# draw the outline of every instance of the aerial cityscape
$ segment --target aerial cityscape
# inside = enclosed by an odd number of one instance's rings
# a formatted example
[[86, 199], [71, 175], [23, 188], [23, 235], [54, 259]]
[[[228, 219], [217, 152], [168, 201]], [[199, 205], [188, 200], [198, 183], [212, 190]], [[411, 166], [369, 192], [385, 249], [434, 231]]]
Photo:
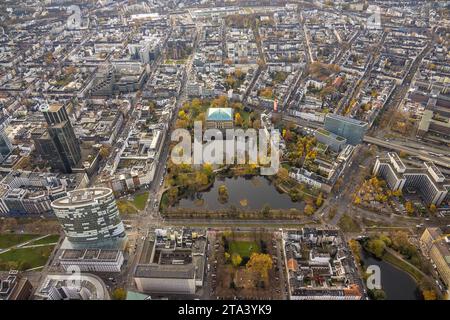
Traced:
[[164, 300], [187, 301], [176, 311], [180, 315], [212, 316], [220, 310], [192, 306], [212, 300], [250, 301], [246, 309], [224, 307], [221, 314], [271, 314], [270, 300], [290, 300], [289, 304], [299, 305], [306, 300], [450, 300], [450, 5], [449, 1], [381, 0], [1, 0], [0, 10], [0, 300]]

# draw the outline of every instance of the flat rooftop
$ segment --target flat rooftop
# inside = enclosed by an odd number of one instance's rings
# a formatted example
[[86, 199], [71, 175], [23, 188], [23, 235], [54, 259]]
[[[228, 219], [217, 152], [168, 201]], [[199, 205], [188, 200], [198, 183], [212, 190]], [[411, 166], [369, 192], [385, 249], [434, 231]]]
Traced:
[[46, 105], [41, 107], [40, 110], [43, 112], [56, 112], [60, 110], [63, 106], [63, 105], [56, 104], [52, 104], [50, 105]]
[[323, 128], [319, 128], [315, 130], [317, 131], [316, 132], [323, 135], [340, 142], [346, 140], [345, 138], [335, 134]]
[[435, 175], [441, 178], [445, 178], [437, 167], [431, 162], [423, 162], [423, 166], [421, 168], [409, 167], [404, 165], [399, 157], [400, 164], [405, 168], [405, 172], [401, 173], [396, 170], [393, 166], [392, 161], [392, 157], [387, 156], [385, 157], [379, 157], [378, 159], [382, 164], [390, 166], [397, 179], [401, 179], [405, 176], [412, 175], [422, 175], [428, 177], [429, 180], [432, 181], [435, 186], [438, 190], [446, 190], [445, 186], [449, 184], [449, 181], [444, 179], [443, 183], [436, 180], [430, 173], [429, 167], [431, 168]]
[[135, 272], [134, 276], [138, 278], [155, 278], [178, 279], [193, 279], [195, 274], [195, 265], [191, 264], [185, 265], [166, 265], [152, 264], [150, 265], [138, 265]]
[[333, 114], [327, 114], [326, 118], [330, 118], [338, 120], [347, 122], [355, 125], [362, 126], [367, 126], [368, 124], [366, 122], [359, 120], [347, 117], [341, 115]]
[[188, 264], [192, 262], [192, 250], [182, 250], [177, 249], [168, 251], [162, 250], [160, 253], [160, 257], [159, 264], [163, 265], [174, 264], [172, 263], [176, 262], [179, 264]]
[[107, 188], [101, 188], [95, 187], [97, 188], [81, 189], [77, 189], [70, 192], [68, 194], [66, 197], [60, 198], [52, 202], [52, 206], [57, 208], [74, 207], [80, 206], [81, 207], [95, 202], [95, 201], [110, 195], [112, 194], [112, 190]]
[[93, 249], [65, 249], [58, 260], [93, 260], [112, 261], [116, 261], [121, 251], [117, 250]]

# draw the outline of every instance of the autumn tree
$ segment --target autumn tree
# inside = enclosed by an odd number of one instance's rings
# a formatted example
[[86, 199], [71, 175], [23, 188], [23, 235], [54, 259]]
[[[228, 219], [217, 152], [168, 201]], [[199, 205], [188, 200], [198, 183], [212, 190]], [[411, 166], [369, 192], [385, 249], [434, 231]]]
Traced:
[[402, 158], [406, 158], [408, 155], [408, 153], [404, 151], [400, 151], [399, 153], [399, 157]]
[[176, 187], [169, 189], [167, 193], [168, 199], [170, 203], [175, 203], [176, 200], [177, 202], [178, 196], [178, 188]]
[[220, 185], [218, 189], [219, 202], [224, 203], [226, 203], [227, 202], [229, 197], [228, 190], [226, 186], [227, 185]]
[[244, 108], [244, 105], [242, 103], [238, 102], [235, 102], [231, 104], [231, 108], [236, 112], [242, 112]]
[[391, 238], [384, 234], [380, 234], [378, 238], [384, 242], [386, 246], [390, 247], [392, 245], [392, 241]]
[[240, 69], [239, 68], [235, 70], [234, 75], [237, 77], [235, 78], [242, 79], [244, 76], [245, 78], [245, 73]]
[[294, 135], [290, 129], [287, 129], [284, 134], [283, 137], [285, 140], [289, 142], [293, 140], [294, 136]]
[[372, 290], [368, 290], [368, 294], [370, 298], [370, 299], [375, 300], [385, 300], [386, 298], [386, 294], [383, 290], [379, 289], [370, 289]]
[[251, 256], [249, 261], [247, 262], [246, 267], [249, 271], [254, 272], [260, 275], [260, 277], [264, 280], [268, 279], [268, 274], [273, 265], [272, 257], [268, 254], [257, 253], [253, 253]]
[[200, 99], [196, 98], [194, 98], [191, 102], [191, 108], [198, 111], [200, 108], [202, 103]]
[[319, 193], [319, 194], [316, 200], [316, 206], [319, 207], [323, 204], [323, 197], [322, 193]]
[[178, 118], [183, 120], [187, 120], [187, 115], [185, 111], [184, 110], [180, 110], [178, 113]]
[[383, 256], [386, 246], [385, 242], [383, 240], [377, 239], [372, 239], [368, 241], [367, 246], [368, 251], [369, 251], [374, 254], [377, 258], [381, 258]]
[[289, 178], [289, 173], [287, 169], [282, 167], [280, 167], [277, 173], [277, 177], [281, 179], [281, 180], [285, 180]]
[[392, 248], [408, 258], [417, 257], [417, 248], [410, 242], [408, 233], [404, 231], [397, 231], [391, 234], [392, 244]]
[[243, 122], [243, 120], [240, 114], [241, 113], [236, 113], [235, 118], [235, 125], [240, 126], [242, 126]]
[[402, 192], [399, 188], [398, 190], [392, 191], [392, 195], [396, 197], [398, 197], [402, 196]]
[[233, 266], [236, 267], [240, 266], [240, 265], [242, 262], [242, 258], [238, 253], [237, 255], [236, 253], [232, 255], [231, 260]]
[[175, 125], [175, 126], [178, 130], [180, 128], [187, 129], [189, 126], [189, 122], [186, 120], [181, 119], [177, 119]]
[[111, 147], [109, 146], [103, 145], [100, 149], [99, 154], [100, 152], [100, 156], [104, 159], [107, 159], [109, 156], [111, 151]]
[[408, 214], [411, 215], [413, 214], [415, 210], [414, 211], [414, 206], [411, 201], [407, 201], [405, 204], [405, 208]]
[[435, 213], [437, 209], [436, 205], [435, 204], [431, 204], [429, 207], [429, 209], [431, 213]]
[[201, 112], [196, 116], [194, 121], [199, 121], [203, 123], [205, 122], [206, 118], [206, 116], [204, 112]]
[[304, 209], [304, 214], [309, 215], [307, 216], [311, 216], [314, 212], [315, 210], [313, 206], [309, 204], [307, 204]]
[[355, 259], [356, 263], [360, 265], [361, 263], [361, 246], [359, 242], [356, 240], [352, 239], [350, 240], [349, 241], [349, 247], [352, 252]]
[[268, 217], [270, 215], [271, 207], [267, 204], [265, 204], [262, 209], [261, 211], [264, 217]]
[[204, 163], [202, 167], [203, 172], [209, 177], [207, 178], [211, 178], [213, 174], [213, 168], [211, 164], [209, 163]]
[[437, 296], [435, 291], [433, 290], [426, 290], [422, 291], [422, 293], [424, 300], [437, 300]]
[[192, 183], [196, 186], [200, 187], [208, 184], [209, 182], [208, 176], [202, 171], [197, 171], [195, 172], [194, 183]]
[[112, 298], [115, 300], [125, 300], [126, 298], [127, 293], [125, 289], [123, 288], [116, 288], [112, 293]]
[[258, 130], [261, 128], [261, 121], [258, 119], [257, 119], [253, 121], [253, 129]]
[[419, 289], [421, 292], [424, 300], [437, 300], [442, 298], [434, 282], [431, 277], [424, 277], [419, 281], [418, 285]]
[[236, 83], [236, 81], [233, 76], [229, 75], [228, 75], [225, 80], [225, 82], [228, 88], [234, 88], [234, 87]]
[[222, 95], [218, 97], [212, 101], [212, 106], [215, 107], [221, 107], [221, 108], [229, 106], [228, 105], [228, 99], [227, 97]]
[[272, 99], [273, 97], [273, 89], [270, 87], [269, 87], [262, 89], [260, 92], [260, 96], [261, 96], [268, 99]]

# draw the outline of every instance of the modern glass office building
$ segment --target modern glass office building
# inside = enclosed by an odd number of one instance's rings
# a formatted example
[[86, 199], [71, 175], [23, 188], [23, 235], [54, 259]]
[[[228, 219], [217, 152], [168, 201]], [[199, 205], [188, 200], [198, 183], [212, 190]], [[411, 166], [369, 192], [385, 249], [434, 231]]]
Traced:
[[348, 144], [355, 145], [362, 143], [365, 134], [368, 128], [368, 123], [347, 117], [339, 115], [333, 114], [328, 114], [325, 118], [324, 128], [330, 132], [331, 132], [346, 139]]
[[41, 156], [48, 161], [52, 168], [68, 173], [72, 172], [71, 168], [76, 166], [79, 162], [81, 158], [81, 151], [80, 146], [77, 140], [72, 126], [67, 113], [63, 105], [45, 105], [40, 107], [48, 126], [47, 131], [40, 136], [34, 137], [36, 149]]
[[125, 229], [120, 217], [113, 193], [111, 189], [95, 187], [97, 188], [77, 189], [68, 193], [66, 197], [60, 198], [52, 202], [52, 207], [57, 217], [60, 222], [69, 241], [76, 243], [100, 243], [125, 237]]
[[9, 156], [13, 149], [12, 145], [7, 135], [4, 130], [6, 126], [5, 123], [5, 118], [1, 118], [3, 119], [0, 119], [0, 163], [1, 163]]

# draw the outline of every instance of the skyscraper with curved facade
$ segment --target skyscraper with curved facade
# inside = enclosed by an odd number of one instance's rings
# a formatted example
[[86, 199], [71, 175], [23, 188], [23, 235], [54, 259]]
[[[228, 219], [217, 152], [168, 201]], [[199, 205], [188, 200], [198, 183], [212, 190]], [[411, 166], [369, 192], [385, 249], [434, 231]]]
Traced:
[[63, 228], [68, 240], [72, 243], [88, 246], [90, 244], [101, 247], [103, 243], [108, 244], [119, 240], [125, 238], [125, 229], [120, 217], [112, 190], [108, 188], [96, 187], [95, 188], [79, 189], [69, 192], [67, 196], [53, 201], [51, 205], [55, 213]]

